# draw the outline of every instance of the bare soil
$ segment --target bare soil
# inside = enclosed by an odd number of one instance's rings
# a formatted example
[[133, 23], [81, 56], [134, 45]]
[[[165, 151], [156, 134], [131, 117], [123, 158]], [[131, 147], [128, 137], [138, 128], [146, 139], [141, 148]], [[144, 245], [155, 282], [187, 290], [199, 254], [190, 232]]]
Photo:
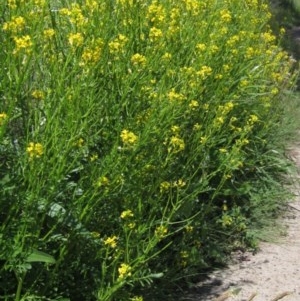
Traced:
[[[237, 253], [233, 255], [233, 263], [228, 268], [211, 273], [206, 281], [200, 283], [196, 286], [191, 294], [182, 299], [186, 301], [221, 301], [225, 300], [232, 301], [275, 301], [279, 300], [288, 301], [300, 301], [300, 189], [299, 182], [296, 180], [293, 190], [295, 193], [295, 200], [291, 201], [286, 212], [279, 222], [286, 229], [284, 234], [273, 242], [261, 242], [259, 250], [256, 254], [248, 253]], [[289, 150], [289, 154], [296, 163], [300, 170], [300, 143]]]

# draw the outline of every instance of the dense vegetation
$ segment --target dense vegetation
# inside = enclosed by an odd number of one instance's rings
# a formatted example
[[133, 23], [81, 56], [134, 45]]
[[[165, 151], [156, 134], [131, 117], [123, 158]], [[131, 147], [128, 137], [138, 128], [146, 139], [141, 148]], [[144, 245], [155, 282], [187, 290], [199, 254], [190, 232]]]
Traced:
[[288, 164], [282, 143], [286, 133], [285, 122], [293, 104], [289, 94], [296, 80], [295, 61], [278, 45], [286, 30], [279, 28], [279, 38], [275, 37], [269, 25], [271, 16], [268, 5], [254, 0], [213, 1], [179, 0], [77, 0], [7, 0], [0, 8], [1, 31], [0, 74], [0, 295], [3, 300], [136, 300], [147, 300], [151, 286], [159, 282], [168, 284], [191, 279], [215, 264], [225, 263], [230, 250], [247, 246], [255, 247], [254, 229], [276, 213], [287, 195], [282, 183]]

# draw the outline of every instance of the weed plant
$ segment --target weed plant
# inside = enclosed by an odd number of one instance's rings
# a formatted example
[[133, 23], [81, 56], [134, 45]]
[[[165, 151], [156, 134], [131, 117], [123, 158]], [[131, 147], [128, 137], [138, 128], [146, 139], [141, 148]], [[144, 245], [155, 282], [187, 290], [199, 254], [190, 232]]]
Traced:
[[268, 24], [270, 16], [268, 5], [260, 1], [132, 0], [61, 0], [7, 0], [0, 8], [1, 31], [0, 74], [0, 200], [1, 204], [0, 259], [0, 295], [3, 300], [119, 300], [146, 300], [148, 294], [141, 295], [142, 288], [165, 279], [170, 282], [182, 281], [217, 263], [224, 263], [230, 250], [253, 242], [248, 230], [256, 217], [262, 218], [276, 211], [285, 191], [279, 183], [286, 170], [284, 156], [276, 143], [281, 132], [285, 108], [291, 105], [284, 92], [293, 88], [296, 76], [294, 62], [280, 47]]

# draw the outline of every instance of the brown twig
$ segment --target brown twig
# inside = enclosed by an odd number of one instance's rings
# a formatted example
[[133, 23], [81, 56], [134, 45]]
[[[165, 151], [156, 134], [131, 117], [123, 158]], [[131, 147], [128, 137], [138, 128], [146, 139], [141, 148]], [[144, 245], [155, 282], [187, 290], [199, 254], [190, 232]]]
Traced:
[[239, 288], [234, 288], [236, 289], [231, 290], [233, 289], [228, 290], [221, 295], [212, 301], [224, 301], [231, 297], [231, 296], [236, 295], [242, 290]]
[[273, 298], [271, 301], [277, 301], [287, 296], [292, 294], [293, 292], [286, 291], [286, 292], [281, 293]]
[[227, 291], [225, 292], [221, 295], [212, 301], [224, 301], [233, 295], [232, 294], [230, 291]]
[[254, 300], [254, 299], [257, 295], [256, 291], [255, 293], [252, 293], [250, 297], [247, 301], [251, 301]]

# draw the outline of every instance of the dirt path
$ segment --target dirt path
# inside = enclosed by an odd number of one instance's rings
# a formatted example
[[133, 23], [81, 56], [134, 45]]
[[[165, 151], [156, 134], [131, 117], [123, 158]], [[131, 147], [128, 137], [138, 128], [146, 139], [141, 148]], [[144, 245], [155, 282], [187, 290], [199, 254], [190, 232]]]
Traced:
[[[283, 219], [283, 224], [287, 226], [286, 235], [280, 238], [277, 243], [261, 243], [259, 252], [254, 255], [250, 253], [244, 254], [238, 254], [235, 257], [235, 262], [225, 270], [217, 271], [211, 274], [208, 280], [200, 284], [195, 289], [195, 293], [183, 299], [193, 301], [221, 301], [225, 300], [230, 301], [275, 301], [279, 300], [288, 301], [300, 301], [300, 188], [299, 183], [295, 188], [296, 199], [289, 204], [289, 208]], [[290, 153], [300, 170], [300, 143], [291, 149]]]

